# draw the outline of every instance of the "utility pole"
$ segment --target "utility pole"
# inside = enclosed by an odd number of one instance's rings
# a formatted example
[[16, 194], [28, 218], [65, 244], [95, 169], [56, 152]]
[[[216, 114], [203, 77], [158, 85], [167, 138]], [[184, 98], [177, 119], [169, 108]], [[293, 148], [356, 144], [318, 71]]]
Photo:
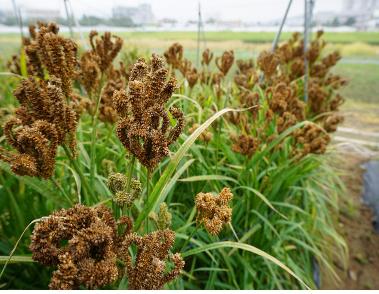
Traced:
[[276, 48], [279, 42], [280, 38], [283, 28], [284, 25], [286, 21], [290, 8], [292, 4], [293, 0], [289, 0], [286, 10], [281, 22], [280, 27], [273, 42], [272, 46], [272, 50], [273, 52]]
[[19, 26], [21, 38], [23, 38], [23, 26], [21, 12], [19, 8], [17, 8], [16, 1], [17, 0], [12, 0], [12, 4], [14, 12], [17, 22]]
[[201, 10], [200, 1], [198, 4], [198, 23], [197, 40], [197, 51], [196, 64], [198, 68], [200, 65], [200, 42], [201, 24]]
[[[68, 2], [72, 18], [73, 22], [74, 20], [75, 26], [76, 28], [79, 33], [82, 44], [87, 51], [88, 47], [88, 46], [86, 42], [85, 41], [82, 30], [80, 29], [80, 25], [76, 17], [75, 16], [74, 11], [72, 7], [71, 2]], [[64, 0], [67, 1], [69, 0]]]
[[304, 101], [307, 102], [308, 100], [308, 92], [309, 70], [309, 62], [307, 58], [306, 54], [308, 50], [309, 38], [309, 34], [311, 29], [312, 17], [313, 8], [314, 4], [314, 0], [304, 0], [304, 53], [304, 86], [303, 84], [304, 90]]
[[65, 8], [67, 19], [68, 24], [71, 38], [75, 37], [74, 36], [74, 34], [71, 21], [72, 19], [71, 15], [70, 15], [67, 2], [69, 1], [67, 0], [63, 0]]

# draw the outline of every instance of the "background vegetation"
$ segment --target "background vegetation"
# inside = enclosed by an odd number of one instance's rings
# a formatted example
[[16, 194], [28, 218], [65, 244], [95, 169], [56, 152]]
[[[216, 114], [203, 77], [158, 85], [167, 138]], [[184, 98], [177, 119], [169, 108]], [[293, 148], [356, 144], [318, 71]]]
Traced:
[[[240, 241], [254, 246], [278, 258], [313, 288], [317, 286], [318, 281], [314, 279], [314, 272], [318, 264], [334, 273], [331, 259], [337, 247], [343, 260], [346, 246], [334, 229], [334, 212], [338, 212], [338, 199], [344, 189], [335, 173], [327, 163], [334, 160], [333, 148], [324, 158], [310, 156], [296, 165], [289, 161], [285, 149], [274, 153], [268, 163], [257, 153], [248, 163], [244, 157], [231, 153], [228, 135], [231, 127], [221, 118], [219, 136], [208, 145], [197, 142], [193, 144], [186, 155], [180, 160], [172, 181], [168, 182], [166, 201], [174, 215], [173, 224], [178, 237], [174, 251], [181, 250], [187, 239], [192, 238], [190, 243], [183, 253], [186, 257], [186, 271], [182, 278], [169, 285], [170, 289], [247, 289], [300, 288], [305, 287], [276, 265], [246, 250], [218, 248], [213, 251], [205, 245], [229, 240], [236, 241], [233, 231], [229, 227], [218, 237], [211, 237], [204, 231], [195, 231], [194, 223], [195, 211], [187, 208], [193, 206], [193, 196], [202, 191], [219, 191], [224, 186], [233, 186], [233, 220], [234, 228]], [[58, 156], [62, 163], [57, 169], [63, 191], [58, 191], [53, 183], [30, 178], [14, 176], [6, 165], [1, 162], [0, 171], [0, 255], [8, 255], [28, 223], [37, 218], [48, 215], [54, 210], [61, 207], [69, 207], [76, 196], [72, 193], [81, 183], [77, 174], [65, 163], [67, 159], [62, 149]], [[326, 33], [326, 39], [332, 42], [331, 47], [347, 48], [351, 51], [334, 70], [347, 78], [351, 81], [343, 91], [345, 98], [372, 105], [377, 105], [379, 92], [378, 77], [378, 55], [379, 33]], [[102, 169], [103, 159], [111, 160], [119, 172], [126, 173], [129, 160], [114, 131], [114, 127], [100, 123], [98, 127], [100, 139], [96, 141], [96, 180], [93, 188], [97, 198], [91, 204], [109, 199], [110, 193], [104, 184], [107, 175]], [[207, 37], [209, 47], [218, 55], [225, 49], [235, 49], [236, 59], [256, 56], [263, 48], [267, 48], [274, 37], [273, 33], [208, 32]], [[126, 40], [126, 50], [135, 46], [140, 50], [163, 52], [170, 42], [180, 40], [189, 46], [185, 56], [196, 61], [196, 34], [188, 32], [120, 33]], [[0, 285], [6, 288], [46, 288], [52, 271], [34, 263], [26, 264], [10, 264]], [[90, 116], [85, 116], [78, 131], [80, 155], [79, 160], [87, 170], [90, 141]], [[212, 114], [204, 110], [199, 117], [196, 104], [185, 102], [183, 97], [198, 96], [187, 88], [174, 98], [176, 102], [187, 106], [186, 114], [202, 123]], [[4, 34], [0, 36], [0, 50], [3, 63], [19, 48], [19, 39], [18, 35]], [[0, 76], [0, 106], [7, 106], [15, 103], [11, 93], [17, 83], [16, 79]], [[28, 255], [30, 228], [16, 250], [17, 255]], [[160, 175], [170, 163], [167, 159], [154, 174], [151, 183], [153, 189], [159, 182]], [[172, 149], [176, 152], [189, 136], [188, 131]], [[143, 181], [146, 176], [141, 166], [137, 165], [136, 172]], [[268, 151], [278, 145], [278, 141], [266, 147]], [[268, 183], [262, 180], [268, 175], [270, 179]], [[66, 199], [63, 194], [74, 195]], [[284, 34], [283, 39], [289, 38], [289, 34]], [[248, 47], [240, 48], [241, 42]], [[366, 64], [368, 59], [374, 64]]]

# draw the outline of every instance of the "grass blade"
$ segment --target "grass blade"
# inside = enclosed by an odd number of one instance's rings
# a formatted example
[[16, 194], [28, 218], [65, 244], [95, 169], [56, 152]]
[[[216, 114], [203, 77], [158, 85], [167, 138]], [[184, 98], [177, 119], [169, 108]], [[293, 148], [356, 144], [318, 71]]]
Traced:
[[238, 181], [235, 179], [227, 176], [217, 175], [204, 175], [200, 176], [195, 176], [179, 179], [180, 182], [187, 182], [206, 181], [213, 181], [211, 180], [218, 181], [231, 181], [237, 184], [238, 184]]
[[246, 189], [252, 192], [257, 196], [268, 206], [274, 211], [279, 214], [279, 215], [285, 219], [289, 219], [287, 217], [278, 211], [264, 195], [257, 190], [253, 188], [245, 186], [241, 186], [236, 188], [237, 189]]
[[255, 247], [248, 244], [229, 241], [222, 242], [218, 242], [201, 246], [187, 251], [182, 254], [183, 257], [186, 257], [211, 250], [213, 250], [227, 247], [232, 248], [236, 248], [244, 250], [260, 256], [272, 262], [284, 270], [292, 276], [308, 289], [310, 289], [307, 284], [300, 279], [295, 273], [284, 264], [274, 257], [263, 251]]
[[32, 258], [31, 256], [0, 256], [0, 264], [4, 264], [8, 262], [8, 264], [17, 263], [31, 263], [35, 262]]

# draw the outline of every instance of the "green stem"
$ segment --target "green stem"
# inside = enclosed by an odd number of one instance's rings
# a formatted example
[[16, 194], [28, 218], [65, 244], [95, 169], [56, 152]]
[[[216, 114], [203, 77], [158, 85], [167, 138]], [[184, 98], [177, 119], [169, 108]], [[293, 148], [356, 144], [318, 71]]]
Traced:
[[135, 163], [135, 159], [136, 159], [134, 155], [133, 155], [131, 159], [130, 166], [129, 164], [129, 169], [127, 175], [127, 191], [129, 194], [130, 190], [131, 180], [132, 180], [134, 168]]
[[236, 233], [232, 224], [230, 223], [232, 222], [227, 223], [229, 224], [231, 231], [232, 229], [233, 234], [237, 241], [237, 242], [241, 242], [240, 241], [237, 234]]
[[0, 182], [3, 183], [4, 188], [7, 192], [9, 195], [16, 217], [21, 228], [25, 226], [24, 220], [22, 216], [22, 213], [13, 193], [11, 189], [8, 187], [6, 182], [2, 174], [0, 174]]
[[181, 248], [180, 252], [184, 252], [183, 251], [188, 244], [191, 238], [195, 235], [198, 230], [199, 227], [196, 224], [196, 227], [194, 231], [190, 234]]
[[86, 179], [80, 167], [75, 159], [73, 158], [69, 149], [66, 145], [63, 145], [63, 147], [67, 156], [68, 157], [70, 162], [79, 176], [81, 181], [81, 183], [83, 186], [83, 192], [86, 204], [89, 205], [90, 203], [90, 195], [93, 199], [94, 197], [93, 192], [90, 188]]
[[[149, 191], [150, 177], [150, 173], [149, 169], [146, 169], [146, 205], [148, 204], [149, 198]], [[149, 219], [147, 216], [146, 221], [146, 233], [148, 233], [149, 229], [148, 219]]]
[[[64, 190], [60, 184], [59, 186], [59, 183], [53, 178], [51, 178], [51, 182], [57, 187], [69, 203], [71, 205], [73, 205], [73, 202]], [[79, 199], [79, 204], [80, 202], [80, 197]]]
[[97, 130], [96, 126], [100, 105], [102, 93], [103, 76], [102, 74], [100, 81], [98, 93], [96, 101], [96, 105], [95, 112], [92, 118], [92, 131], [91, 136], [90, 157], [90, 183], [93, 188], [94, 185], [95, 176], [96, 158], [96, 150], [95, 146], [96, 142]]

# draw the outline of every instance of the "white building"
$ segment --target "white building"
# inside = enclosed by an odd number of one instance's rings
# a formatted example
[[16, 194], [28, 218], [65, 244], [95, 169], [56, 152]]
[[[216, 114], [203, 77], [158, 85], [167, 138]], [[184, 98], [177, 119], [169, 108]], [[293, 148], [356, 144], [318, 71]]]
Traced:
[[26, 8], [21, 10], [22, 17], [24, 20], [31, 21], [39, 21], [37, 20], [46, 21], [52, 21], [56, 20], [61, 16], [60, 11], [59, 9], [42, 9], [30, 8]]
[[150, 4], [142, 4], [134, 7], [128, 6], [118, 6], [113, 8], [112, 10], [112, 14], [113, 18], [117, 19], [120, 18], [130, 18], [133, 22], [135, 24], [140, 25], [147, 24], [151, 24], [154, 20], [154, 16], [152, 10], [152, 8]]
[[379, 10], [379, 0], [344, 0], [341, 13], [341, 18], [343, 19], [354, 18], [355, 22], [355, 26], [359, 29], [366, 29], [370, 27], [376, 26], [378, 19], [377, 15]]

